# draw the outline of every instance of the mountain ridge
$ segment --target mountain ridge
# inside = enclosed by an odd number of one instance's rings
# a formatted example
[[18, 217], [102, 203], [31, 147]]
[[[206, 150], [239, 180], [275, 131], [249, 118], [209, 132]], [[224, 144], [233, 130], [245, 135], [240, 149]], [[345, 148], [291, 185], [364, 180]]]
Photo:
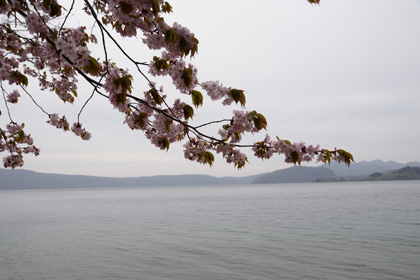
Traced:
[[[187, 186], [218, 185], [253, 184], [267, 184], [326, 181], [355, 180], [373, 180], [369, 176], [376, 172], [385, 175], [391, 171], [403, 168], [407, 166], [416, 167], [420, 167], [420, 162], [411, 162], [404, 164], [393, 161], [386, 162], [379, 160], [373, 161], [363, 161], [359, 163], [355, 163], [348, 167], [343, 164], [330, 163], [331, 165], [323, 165], [315, 167], [295, 166], [270, 172], [241, 177], [225, 176], [227, 177], [216, 177], [203, 174], [169, 175], [144, 176], [140, 177], [126, 177], [122, 178], [114, 177], [107, 177], [84, 175], [72, 175], [49, 173], [43, 173], [22, 169], [17, 169], [13, 170], [0, 168], [0, 190], [37, 189], [80, 188], [98, 188], [131, 187], [156, 186]], [[385, 176], [383, 179], [390, 178]]]

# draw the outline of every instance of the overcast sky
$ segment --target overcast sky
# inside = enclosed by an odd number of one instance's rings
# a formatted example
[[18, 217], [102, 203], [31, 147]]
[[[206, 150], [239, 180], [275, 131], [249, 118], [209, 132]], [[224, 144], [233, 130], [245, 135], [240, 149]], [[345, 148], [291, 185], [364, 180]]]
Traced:
[[[219, 0], [207, 1], [171, 0], [174, 12], [167, 21], [176, 21], [190, 29], [200, 41], [198, 55], [192, 61], [198, 68], [199, 81], [218, 80], [225, 85], [246, 90], [247, 110], [257, 110], [266, 116], [270, 135], [293, 141], [302, 141], [308, 144], [318, 144], [328, 149], [342, 148], [352, 153], [357, 162], [378, 159], [403, 163], [420, 160], [420, 0], [321, 0], [321, 6], [312, 6], [304, 0], [245, 1]], [[41, 172], [106, 176], [148, 176], [162, 174], [207, 174], [215, 176], [245, 176], [288, 167], [281, 156], [265, 161], [250, 157], [250, 163], [241, 171], [237, 171], [217, 157], [213, 167], [203, 166], [183, 159], [182, 144], [173, 144], [168, 152], [159, 150], [150, 144], [140, 131], [132, 131], [122, 123], [124, 118], [100, 97], [95, 97], [83, 113], [81, 121], [94, 136], [86, 143], [70, 133], [64, 133], [45, 123], [47, 117], [24, 100], [10, 108], [15, 121], [27, 123], [26, 130], [33, 135], [36, 145], [42, 149], [39, 157], [26, 156], [24, 168]], [[70, 120], [74, 121], [82, 104], [92, 91], [79, 90], [80, 99], [73, 105], [65, 106], [47, 100], [56, 98], [51, 92], [36, 92], [50, 112], [68, 111]], [[223, 118], [229, 116], [230, 110], [212, 105], [203, 110], [204, 117]], [[137, 45], [131, 41], [128, 47], [139, 61], [151, 60], [150, 53], [140, 51]], [[0, 119], [4, 125], [5, 114]], [[1, 101], [0, 110], [5, 110]]]

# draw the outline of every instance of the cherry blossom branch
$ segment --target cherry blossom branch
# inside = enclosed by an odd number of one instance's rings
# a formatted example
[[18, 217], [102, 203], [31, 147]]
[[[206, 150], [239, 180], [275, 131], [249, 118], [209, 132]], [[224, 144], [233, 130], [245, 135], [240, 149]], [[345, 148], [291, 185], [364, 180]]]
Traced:
[[[203, 104], [203, 95], [194, 88], [199, 85], [213, 101], [221, 100], [222, 105], [230, 105], [234, 102], [245, 108], [246, 97], [243, 90], [223, 86], [218, 82], [198, 82], [197, 69], [185, 60], [188, 56], [193, 57], [198, 48], [198, 41], [189, 29], [176, 23], [170, 26], [163, 20], [162, 13], [170, 13], [172, 9], [168, 3], [161, 0], [135, 2], [115, 1], [84, 0], [85, 10], [88, 15], [93, 17], [101, 32], [105, 61], [101, 62], [91, 56], [91, 51], [88, 46], [89, 42], [97, 43], [92, 28], [90, 36], [85, 31], [86, 27], [65, 27], [75, 3], [73, 0], [70, 9], [60, 26], [56, 26], [51, 20], [61, 17], [62, 7], [56, 0], [48, 1], [32, 0], [28, 6], [27, 0], [17, 1], [7, 0], [8, 5], [0, 5], [0, 14], [7, 14], [7, 21], [11, 15], [15, 20], [15, 25], [21, 24], [27, 30], [4, 33], [0, 29], [0, 46], [8, 46], [1, 55], [3, 59], [0, 66], [1, 79], [22, 87], [29, 85], [25, 73], [38, 79], [42, 90], [55, 91], [64, 102], [74, 103], [73, 95], [77, 97], [77, 73], [93, 87], [93, 91], [81, 108], [71, 130], [86, 141], [91, 136], [80, 124], [80, 115], [96, 93], [108, 99], [115, 108], [125, 115], [125, 123], [132, 129], [141, 129], [152, 144], [161, 149], [169, 149], [170, 143], [187, 140], [184, 145], [184, 156], [188, 159], [211, 165], [214, 160], [213, 152], [220, 154], [229, 163], [241, 169], [248, 159], [239, 148], [251, 148], [257, 158], [268, 159], [275, 153], [286, 155], [286, 162], [299, 163], [311, 160], [317, 155], [317, 160], [330, 163], [331, 159], [349, 164], [352, 159], [352, 155], [340, 149], [331, 151], [299, 143], [292, 143], [286, 140], [271, 140], [268, 135], [264, 140], [251, 144], [241, 144], [243, 135], [256, 133], [267, 127], [267, 121], [263, 115], [255, 111], [246, 111], [234, 110], [232, 118], [212, 121], [194, 126], [187, 121], [195, 115], [193, 107], [179, 99], [175, 99], [174, 104], [169, 106], [162, 88], [158, 91], [156, 85], [140, 67], [148, 67], [148, 73], [152, 76], [166, 76], [170, 78], [178, 91], [192, 98], [192, 104], [197, 108]], [[130, 56], [108, 29], [109, 25], [122, 37], [135, 36], [139, 30], [143, 33], [143, 42], [152, 50], [161, 51], [161, 56], [154, 56], [150, 63], [138, 62]], [[141, 98], [133, 95], [132, 76], [129, 71], [118, 67], [116, 63], [110, 63], [106, 36], [113, 42], [122, 55], [130, 61], [137, 71], [137, 75], [148, 83], [150, 89]], [[56, 114], [49, 114], [48, 123], [66, 131], [71, 129], [65, 117], [60, 117]], [[203, 127], [223, 123], [216, 136], [202, 132]], [[30, 61], [31, 66], [20, 66], [23, 61]], [[98, 18], [99, 12], [103, 17], [103, 23]], [[14, 96], [7, 95], [7, 99], [14, 100]], [[26, 36], [21, 36], [18, 32], [26, 32]], [[28, 93], [37, 106], [45, 112]], [[1, 24], [7, 27], [8, 23]]]

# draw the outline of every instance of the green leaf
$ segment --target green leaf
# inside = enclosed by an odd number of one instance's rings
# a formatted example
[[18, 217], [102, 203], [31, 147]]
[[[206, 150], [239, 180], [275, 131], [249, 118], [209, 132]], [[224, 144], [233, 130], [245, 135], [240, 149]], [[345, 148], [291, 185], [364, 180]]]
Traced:
[[262, 114], [258, 113], [257, 112], [257, 116], [259, 120], [262, 127], [262, 128], [267, 129], [267, 121], [266, 119]]
[[159, 144], [161, 148], [168, 150], [170, 146], [170, 143], [168, 139], [166, 138], [160, 138], [162, 139], [158, 140], [158, 144]]
[[194, 110], [190, 105], [186, 104], [183, 109], [185, 119], [188, 120], [188, 119], [193, 118], [194, 114]]
[[189, 53], [189, 51], [187, 42], [185, 38], [183, 37], [181, 37], [179, 43], [180, 50], [182, 54], [184, 54], [186, 57]]
[[57, 3], [56, 1], [52, 1], [50, 7], [50, 11], [49, 15], [52, 17], [57, 17], [61, 16], [61, 10], [62, 6]]
[[170, 130], [171, 125], [173, 124], [173, 120], [168, 118], [168, 119], [165, 120], [164, 123], [166, 131], [169, 132]]
[[214, 161], [214, 156], [211, 152], [207, 151], [205, 152], [203, 152], [202, 156], [204, 159], [204, 164], [209, 164], [211, 167]]
[[231, 89], [230, 92], [230, 94], [235, 102], [236, 103], [240, 103], [242, 107], [245, 107], [246, 99], [244, 94], [244, 90], [235, 89]]
[[149, 93], [152, 97], [155, 102], [160, 105], [161, 103], [162, 105], [162, 101], [163, 101], [161, 96], [158, 91], [154, 88], [153, 88], [149, 90]]
[[124, 76], [117, 78], [113, 78], [113, 82], [116, 87], [116, 88], [121, 87], [121, 92], [126, 95], [127, 93], [127, 91], [131, 93], [132, 91], [132, 87], [131, 89], [132, 81], [131, 83], [132, 77], [131, 75], [126, 75], [128, 76]]
[[290, 146], [292, 146], [292, 143], [288, 140], [280, 140], [282, 141], [289, 145]]
[[93, 75], [97, 75], [100, 71], [100, 66], [97, 60], [91, 56], [89, 56], [89, 59], [87, 63], [83, 68], [84, 71], [89, 74]]
[[124, 2], [121, 1], [119, 4], [120, 4], [121, 11], [125, 14], [128, 14], [132, 12], [133, 10], [133, 6], [131, 4]]
[[162, 5], [161, 7], [162, 11], [163, 12], [167, 13], [171, 13], [172, 11], [172, 7], [169, 3], [165, 1]]
[[180, 36], [171, 28], [170, 28], [166, 30], [165, 35], [165, 43], [167, 44], [174, 43], [178, 40], [176, 39]]
[[345, 150], [340, 149], [336, 151], [338, 152], [338, 154], [344, 158], [344, 161], [346, 165], [350, 167], [351, 161], [354, 162], [354, 159], [351, 153], [346, 152]]
[[192, 79], [193, 72], [191, 68], [184, 68], [183, 72], [182, 77], [181, 77], [186, 87], [190, 87], [192, 83]]
[[259, 130], [261, 130], [263, 128], [261, 123], [259, 119], [257, 118], [253, 118], [253, 120], [255, 127]]
[[194, 43], [193, 47], [191, 49], [191, 56], [192, 58], [195, 54], [196, 53], [198, 52], [198, 42], [199, 44], [198, 38], [197, 40], [194, 36], [192, 39], [192, 40]]
[[75, 89], [71, 88], [70, 90], [73, 94], [76, 98], [77, 96], [77, 91]]
[[152, 7], [153, 13], [156, 17], [160, 11], [160, 8], [158, 0], [152, 0]]
[[156, 69], [159, 71], [162, 69], [168, 70], [169, 66], [166, 59], [160, 59], [156, 56], [153, 57], [153, 58]]
[[145, 113], [141, 112], [140, 113], [135, 115], [134, 120], [140, 127], [142, 129], [146, 128], [145, 127], [145, 119], [149, 116]]
[[200, 91], [194, 90], [192, 90], [191, 94], [192, 98], [192, 102], [194, 106], [198, 108], [200, 106], [203, 104], [203, 97]]
[[7, 137], [4, 131], [0, 129], [0, 141], [2, 137], [3, 137], [5, 141], [7, 141]]
[[319, 5], [320, 4], [320, 0], [307, 0], [309, 3], [317, 5], [318, 4]]
[[294, 164], [299, 163], [299, 166], [301, 162], [299, 161], [298, 163], [299, 155], [297, 151], [292, 151], [289, 156], [290, 156], [290, 158]]
[[247, 162], [248, 162], [247, 156], [246, 158], [245, 156], [245, 161], [242, 161], [234, 164], [234, 165], [238, 170], [244, 167], [246, 163]]
[[17, 135], [16, 140], [17, 143], [23, 143], [23, 142], [25, 138], [25, 134], [23, 130], [20, 130]]
[[331, 162], [332, 154], [329, 150], [325, 149], [324, 150], [324, 157], [325, 157], [323, 161], [325, 163], [329, 162], [327, 163], [330, 164]]
[[267, 129], [267, 122], [265, 118], [262, 114], [255, 112], [257, 111], [252, 111], [251, 113], [252, 119], [256, 128], [259, 130], [264, 129], [262, 128]]
[[124, 104], [126, 102], [126, 98], [127, 98], [126, 94], [122, 93], [118, 94], [116, 94], [117, 102], [117, 103], [122, 104]]
[[49, 8], [51, 4], [52, 0], [43, 0], [43, 6], [48, 9], [49, 9]]
[[18, 71], [11, 71], [11, 74], [12, 78], [16, 80], [16, 84], [21, 85], [27, 86], [28, 84], [28, 78], [23, 74]]

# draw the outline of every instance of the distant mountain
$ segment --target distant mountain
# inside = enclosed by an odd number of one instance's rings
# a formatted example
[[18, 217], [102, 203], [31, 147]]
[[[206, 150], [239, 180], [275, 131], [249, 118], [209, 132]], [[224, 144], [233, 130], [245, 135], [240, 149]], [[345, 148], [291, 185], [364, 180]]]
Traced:
[[347, 179], [351, 179], [355, 178], [368, 176], [374, 172], [378, 172], [382, 173], [394, 170], [400, 169], [407, 166], [416, 167], [420, 167], [420, 162], [411, 162], [403, 164], [392, 161], [385, 162], [380, 160], [376, 160], [372, 161], [365, 161], [353, 163], [349, 167], [341, 163], [331, 162], [331, 165], [321, 165], [330, 169], [339, 177]]
[[166, 175], [141, 177], [119, 178], [74, 175], [69, 175], [42, 173], [18, 169], [13, 170], [7, 169], [0, 169], [0, 189], [45, 189], [68, 188], [99, 188], [122, 187], [160, 186], [181, 186], [204, 185], [217, 185], [240, 184], [250, 184], [258, 175], [243, 177], [225, 177], [219, 178], [207, 175]]
[[255, 184], [285, 183], [311, 182], [315, 182], [316, 180], [323, 179], [336, 178], [336, 174], [331, 170], [323, 166], [319, 167], [308, 167], [294, 166], [289, 168], [276, 171], [262, 175], [255, 179], [252, 183]]
[[414, 167], [420, 167], [420, 162], [412, 162], [404, 164], [391, 161], [387, 162], [377, 160], [368, 162], [364, 161], [352, 164], [349, 168], [343, 164], [331, 163], [331, 165], [324, 165], [317, 167], [306, 167], [294, 166], [286, 169], [278, 170], [273, 172], [243, 177], [215, 177], [207, 175], [168, 175], [139, 177], [119, 178], [75, 175], [68, 175], [41, 173], [19, 169], [13, 170], [0, 168], [0, 190], [11, 189], [45, 189], [68, 188], [99, 188], [122, 187], [161, 186], [183, 186], [216, 185], [250, 184], [285, 183], [350, 180], [357, 180], [363, 178], [367, 178], [372, 181], [371, 174], [379, 175], [376, 179], [387, 180], [386, 178], [412, 178], [407, 175], [390, 175], [392, 171], [400, 169], [407, 166]]
[[420, 167], [414, 167], [406, 166], [406, 167], [396, 170], [389, 172], [385, 174], [378, 172], [373, 173], [368, 177], [363, 178], [358, 180], [365, 181], [376, 181], [403, 180], [420, 180]]

